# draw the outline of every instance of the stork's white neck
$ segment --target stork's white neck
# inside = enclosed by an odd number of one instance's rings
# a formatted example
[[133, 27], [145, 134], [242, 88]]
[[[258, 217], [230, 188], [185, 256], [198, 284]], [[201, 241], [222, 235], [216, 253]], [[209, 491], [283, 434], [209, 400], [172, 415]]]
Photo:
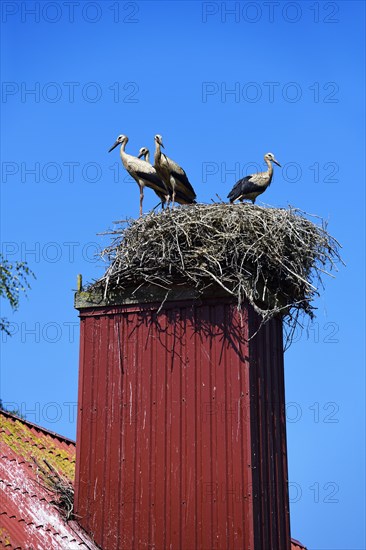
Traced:
[[267, 173], [268, 173], [270, 177], [272, 176], [273, 172], [273, 167], [272, 162], [265, 158], [266, 159], [264, 159], [268, 167]]
[[161, 156], [161, 147], [160, 145], [157, 141], [155, 142], [156, 146], [154, 157], [154, 160], [155, 164], [158, 164]]
[[145, 155], [145, 161], [148, 162], [149, 162], [150, 156], [149, 150]]
[[127, 154], [125, 153], [125, 149], [127, 142], [128, 141], [123, 141], [120, 148], [120, 156], [123, 164], [126, 168]]

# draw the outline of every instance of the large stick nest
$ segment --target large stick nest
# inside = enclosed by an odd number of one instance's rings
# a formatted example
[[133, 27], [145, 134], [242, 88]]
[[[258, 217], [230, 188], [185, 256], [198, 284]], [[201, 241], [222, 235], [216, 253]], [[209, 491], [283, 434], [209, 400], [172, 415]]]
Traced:
[[111, 232], [114, 236], [113, 243], [101, 253], [110, 263], [105, 275], [92, 287], [103, 288], [105, 299], [112, 290], [151, 285], [157, 285], [168, 290], [180, 284], [188, 285], [202, 292], [211, 285], [217, 285], [236, 298], [239, 307], [247, 299], [265, 321], [277, 314], [287, 315], [291, 319], [297, 319], [300, 312], [313, 316], [313, 301], [322, 282], [322, 275], [337, 267], [337, 263], [341, 261], [338, 242], [328, 234], [325, 223], [318, 217], [316, 224], [308, 220], [306, 214], [297, 209], [282, 209], [244, 204], [232, 205], [219, 203], [210, 205], [200, 204], [170, 209], [157, 213], [151, 213], [139, 219], [125, 222], [121, 227]]

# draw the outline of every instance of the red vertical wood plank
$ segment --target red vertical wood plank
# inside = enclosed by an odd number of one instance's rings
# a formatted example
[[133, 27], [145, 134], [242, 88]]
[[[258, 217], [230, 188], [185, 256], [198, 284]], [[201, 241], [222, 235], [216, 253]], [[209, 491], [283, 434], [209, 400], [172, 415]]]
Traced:
[[[84, 390], [85, 386], [84, 382], [85, 364], [85, 344], [86, 338], [85, 331], [86, 319], [81, 319], [80, 324], [80, 341], [79, 364], [78, 387], [78, 404], [77, 427], [77, 438], [78, 444], [76, 448], [75, 480], [80, 481], [84, 476], [84, 470], [86, 461], [84, 458], [84, 453], [88, 447], [84, 443], [83, 428], [88, 418], [83, 409], [84, 399]], [[75, 485], [75, 508], [83, 512], [84, 501], [82, 497], [82, 486], [80, 482], [76, 482]]]
[[259, 548], [264, 538], [263, 532], [262, 509], [263, 498], [262, 489], [263, 482], [262, 469], [262, 447], [261, 443], [263, 434], [262, 429], [263, 424], [261, 411], [262, 405], [262, 395], [261, 380], [259, 375], [260, 369], [260, 361], [258, 357], [258, 346], [259, 334], [256, 334], [259, 327], [258, 319], [252, 310], [248, 310], [248, 323], [250, 343], [249, 347], [250, 379], [250, 406], [251, 434], [250, 436], [252, 461], [252, 502], [253, 524], [254, 549]]
[[113, 441], [117, 449], [114, 454], [114, 460], [110, 465], [111, 472], [113, 471], [114, 475], [111, 474], [112, 480], [115, 484], [113, 491], [114, 497], [114, 501], [118, 503], [117, 509], [113, 510], [111, 502], [110, 512], [116, 519], [117, 527], [116, 546], [112, 546], [112, 549], [123, 548], [122, 519], [122, 505], [123, 494], [122, 485], [125, 478], [125, 449], [126, 443], [123, 436], [123, 424], [125, 420], [125, 411], [126, 379], [128, 353], [127, 338], [127, 314], [122, 310], [120, 314], [115, 316], [117, 326], [112, 341], [114, 344], [114, 371], [116, 378], [116, 382], [113, 387], [113, 394], [116, 398], [113, 408], [113, 415], [116, 419], [115, 423], [113, 427], [114, 433]]
[[201, 360], [201, 353], [203, 336], [200, 327], [202, 315], [202, 307], [198, 307], [194, 309], [195, 342], [194, 355], [194, 378], [195, 408], [196, 412], [195, 421], [195, 430], [196, 438], [194, 443], [195, 447], [195, 470], [196, 474], [195, 481], [195, 534], [196, 548], [204, 548], [203, 535], [203, 526], [204, 522], [203, 507], [207, 505], [204, 501], [205, 491], [203, 473], [204, 472], [203, 465], [204, 458], [203, 448], [204, 442], [203, 438], [204, 432], [207, 428], [206, 419], [206, 413], [203, 395], [203, 389], [202, 385], [203, 375]]
[[155, 457], [154, 475], [154, 489], [155, 495], [154, 508], [155, 528], [153, 540], [157, 549], [162, 548], [166, 548], [166, 532], [167, 528], [166, 521], [166, 510], [167, 506], [166, 502], [167, 466], [167, 442], [166, 419], [167, 403], [168, 381], [168, 372], [170, 368], [168, 364], [169, 353], [167, 347], [167, 322], [166, 311], [163, 311], [157, 320], [157, 331], [156, 350], [154, 356], [156, 361], [155, 366], [156, 393], [155, 432], [155, 449], [154, 453]]
[[78, 481], [80, 498], [78, 504], [77, 513], [82, 519], [86, 529], [90, 530], [93, 526], [91, 522], [92, 507], [90, 507], [90, 491], [91, 485], [94, 481], [91, 460], [95, 434], [95, 416], [93, 410], [93, 404], [95, 357], [97, 347], [95, 325], [95, 319], [92, 317], [87, 319], [84, 333], [85, 339], [85, 347], [83, 385], [83, 395], [82, 400], [78, 407], [82, 407], [84, 422], [81, 428], [82, 438], [82, 444], [79, 473], [80, 477]]
[[[110, 418], [108, 412], [109, 407], [108, 396], [108, 380], [109, 376], [108, 353], [109, 332], [108, 327], [108, 317], [102, 315], [98, 320], [96, 326], [96, 331], [97, 351], [94, 364], [94, 390], [93, 394], [94, 432], [94, 436], [93, 455], [92, 459], [95, 473], [93, 474], [94, 481], [91, 498], [93, 512], [91, 519], [96, 536], [98, 540], [103, 542], [104, 515], [105, 507], [105, 500], [110, 498], [106, 493], [107, 489], [105, 481], [106, 457], [106, 438], [107, 434], [110, 430]], [[98, 366], [102, 360], [104, 364], [103, 374], [98, 367]]]
[[238, 341], [239, 352], [231, 363], [227, 362], [225, 353], [225, 371], [228, 373], [227, 384], [228, 399], [233, 403], [229, 438], [232, 442], [231, 453], [229, 460], [232, 465], [232, 470], [229, 475], [233, 481], [230, 502], [229, 514], [232, 519], [232, 525], [230, 541], [230, 547], [234, 549], [244, 547], [245, 549], [244, 518], [244, 509], [246, 504], [247, 492], [247, 488], [245, 485], [245, 475], [247, 467], [243, 446], [243, 436], [248, 428], [246, 416], [243, 412], [246, 406], [245, 383], [246, 364], [242, 359], [245, 355], [245, 349], [247, 336], [240, 324], [240, 319], [237, 312], [234, 314], [234, 309], [226, 305], [225, 312], [225, 329], [226, 339], [233, 322], [238, 325], [240, 337]]
[[198, 492], [197, 479], [197, 466], [198, 444], [197, 425], [199, 412], [197, 408], [197, 378], [196, 358], [197, 336], [195, 318], [195, 309], [191, 306], [186, 322], [183, 343], [185, 351], [185, 378], [184, 395], [186, 412], [185, 413], [185, 428], [183, 436], [185, 443], [185, 460], [184, 485], [185, 489], [184, 498], [184, 507], [182, 531], [182, 548], [197, 548], [197, 496]]
[[253, 415], [251, 406], [253, 398], [251, 384], [251, 371], [253, 367], [250, 361], [249, 346], [248, 342], [250, 333], [249, 330], [249, 314], [247, 310], [244, 313], [245, 332], [246, 336], [246, 345], [243, 353], [246, 360], [244, 370], [242, 392], [245, 405], [243, 413], [244, 417], [243, 425], [244, 427], [243, 441], [244, 483], [245, 502], [244, 513], [244, 547], [251, 550], [255, 548], [255, 532], [254, 525], [256, 520], [254, 508], [254, 495], [257, 491], [257, 486], [255, 472], [258, 472], [256, 457], [252, 451], [257, 449], [254, 443], [257, 436], [257, 432], [256, 428], [258, 419], [257, 415]]
[[122, 436], [121, 440], [122, 444], [121, 483], [121, 495], [120, 524], [121, 544], [123, 549], [129, 546], [131, 550], [135, 548], [134, 531], [134, 515], [136, 494], [135, 479], [135, 424], [137, 411], [136, 410], [136, 366], [135, 357], [136, 331], [132, 332], [128, 317], [125, 323], [125, 331], [124, 335], [126, 350], [126, 361], [124, 367], [124, 390], [121, 397], [123, 405], [122, 414]]
[[166, 314], [167, 327], [166, 334], [166, 348], [168, 352], [166, 368], [165, 403], [165, 419], [164, 423], [165, 429], [165, 500], [165, 534], [166, 538], [165, 543], [167, 548], [172, 548], [172, 532], [173, 526], [172, 509], [173, 505], [172, 500], [172, 480], [173, 482], [172, 468], [175, 464], [172, 464], [172, 398], [173, 385], [172, 374], [177, 371], [174, 369], [176, 362], [175, 355], [176, 351], [174, 348], [175, 340], [174, 336], [176, 328], [172, 325], [171, 312], [169, 309]]
[[[216, 405], [212, 400], [212, 372], [209, 359], [211, 348], [210, 334], [206, 337], [202, 330], [202, 342], [200, 348], [199, 360], [200, 376], [200, 397], [202, 409], [201, 442], [202, 451], [201, 458], [201, 500], [200, 504], [201, 508], [201, 548], [214, 548], [215, 512], [218, 491], [217, 482], [214, 476], [215, 460], [212, 449], [214, 436], [214, 417], [216, 413]], [[210, 322], [209, 311], [209, 306], [204, 305], [200, 310], [200, 315], [199, 322], [205, 325], [209, 326]]]
[[92, 334], [94, 318], [88, 318], [82, 320], [83, 330], [82, 334], [84, 339], [81, 344], [83, 360], [82, 373], [82, 384], [79, 390], [78, 408], [81, 419], [79, 423], [78, 438], [79, 443], [77, 447], [78, 454], [77, 459], [77, 470], [78, 474], [77, 483], [77, 491], [76, 512], [81, 519], [86, 529], [90, 528], [87, 515], [88, 509], [88, 502], [87, 498], [89, 474], [89, 460], [90, 448], [92, 444], [90, 419], [91, 413], [91, 393], [92, 389], [91, 382], [90, 373], [93, 367], [92, 360]]
[[284, 362], [282, 322], [279, 318], [274, 320], [275, 331], [274, 338], [274, 345], [277, 358], [277, 363], [279, 375], [277, 379], [278, 385], [278, 403], [277, 420], [279, 424], [280, 439], [279, 442], [279, 457], [280, 465], [277, 478], [281, 491], [281, 507], [279, 511], [281, 518], [282, 531], [281, 536], [281, 544], [286, 550], [290, 550], [291, 546], [290, 533], [289, 502], [288, 487], [288, 474], [287, 457], [286, 434], [285, 396], [284, 377]]
[[140, 385], [139, 384], [138, 405], [140, 410], [137, 424], [138, 434], [137, 445], [140, 450], [139, 454], [139, 468], [140, 492], [138, 504], [139, 512], [137, 531], [138, 548], [142, 547], [147, 545], [149, 538], [150, 502], [150, 469], [152, 448], [151, 435], [152, 412], [151, 395], [151, 386], [152, 378], [151, 373], [152, 367], [150, 359], [151, 357], [150, 329], [151, 325], [151, 315], [149, 311], [145, 311], [141, 317], [141, 323], [139, 329], [139, 350], [138, 365]]
[[[278, 518], [283, 501], [282, 489], [283, 483], [279, 483], [279, 475], [281, 472], [281, 431], [278, 403], [279, 390], [278, 383], [281, 371], [280, 366], [278, 362], [277, 347], [272, 344], [276, 335], [276, 324], [272, 322], [267, 333], [267, 344], [272, 347], [271, 360], [271, 378], [272, 382], [270, 390], [272, 407], [271, 406], [272, 420], [273, 454], [274, 460], [272, 476], [274, 488], [275, 512]], [[275, 522], [275, 544], [280, 545], [283, 538], [282, 522]]]
[[[92, 379], [91, 405], [91, 436], [93, 444], [90, 448], [89, 460], [90, 462], [90, 477], [92, 481], [88, 486], [88, 505], [89, 509], [88, 514], [90, 518], [90, 523], [96, 531], [99, 539], [100, 534], [97, 530], [97, 516], [98, 512], [96, 502], [96, 498], [98, 490], [98, 484], [101, 480], [99, 478], [99, 463], [96, 454], [96, 447], [100, 447], [99, 435], [100, 431], [99, 420], [99, 409], [102, 405], [98, 398], [99, 388], [99, 382], [100, 370], [99, 366], [102, 360], [104, 365], [104, 359], [101, 355], [100, 345], [102, 337], [101, 332], [101, 325], [104, 319], [98, 316], [94, 318], [93, 337], [93, 358]], [[104, 425], [102, 430], [105, 430]]]
[[[266, 452], [266, 484], [269, 508], [267, 513], [271, 513], [272, 517], [276, 517], [275, 485], [274, 472], [275, 461], [274, 446], [271, 387], [272, 387], [272, 375], [271, 368], [273, 361], [273, 355], [272, 350], [268, 348], [269, 335], [271, 324], [267, 323], [263, 328], [262, 333], [262, 348], [261, 352], [263, 356], [263, 367], [262, 374], [265, 397], [265, 407], [266, 443], [267, 447]], [[268, 523], [269, 527], [268, 531], [270, 548], [276, 546], [276, 532], [277, 522], [272, 522]]]
[[186, 522], [187, 506], [187, 450], [190, 443], [187, 432], [187, 358], [186, 353], [187, 351], [186, 336], [188, 330], [191, 334], [191, 327], [189, 323], [189, 308], [179, 308], [180, 342], [180, 352], [181, 356], [180, 363], [180, 439], [181, 466], [180, 471], [180, 498], [179, 521], [179, 539], [180, 547], [186, 547], [185, 538], [185, 530], [184, 526]]
[[156, 449], [157, 441], [156, 435], [157, 425], [157, 370], [160, 365], [160, 359], [157, 354], [158, 347], [157, 342], [159, 337], [156, 319], [155, 312], [152, 312], [151, 316], [150, 337], [153, 343], [149, 349], [150, 354], [149, 358], [150, 368], [150, 413], [151, 415], [149, 429], [149, 478], [148, 482], [149, 500], [148, 538], [148, 548], [152, 549], [155, 548], [156, 526], [156, 473], [157, 463], [156, 459], [157, 455]]
[[167, 424], [166, 428], [169, 435], [168, 460], [168, 476], [169, 484], [167, 505], [169, 506], [168, 510], [170, 527], [169, 531], [168, 547], [176, 548], [180, 547], [180, 524], [181, 502], [181, 470], [182, 466], [181, 445], [181, 433], [182, 429], [181, 420], [181, 373], [182, 369], [181, 364], [181, 345], [180, 341], [181, 331], [181, 324], [179, 320], [179, 310], [175, 308], [169, 310], [170, 340], [170, 348], [173, 355], [172, 365], [169, 374], [168, 408], [167, 411]]
[[123, 331], [121, 319], [119, 315], [113, 315], [108, 318], [109, 323], [108, 354], [109, 383], [108, 384], [108, 427], [106, 437], [105, 462], [106, 470], [105, 477], [106, 495], [104, 503], [105, 509], [104, 530], [103, 545], [107, 548], [115, 549], [119, 547], [118, 537], [119, 531], [118, 521], [120, 504], [119, 497], [120, 486], [121, 456], [120, 438], [121, 424], [121, 395], [122, 373], [121, 367], [123, 360], [123, 355], [124, 351], [121, 344], [122, 339], [121, 332]]
[[220, 362], [220, 352], [219, 348], [220, 331], [219, 326], [223, 316], [222, 311], [223, 306], [221, 304], [216, 306], [210, 305], [210, 323], [211, 327], [210, 342], [211, 399], [215, 412], [212, 416], [213, 420], [213, 427], [212, 454], [214, 462], [214, 477], [217, 487], [217, 496], [214, 508], [214, 541], [213, 548], [229, 548], [228, 537], [230, 528], [228, 514], [228, 502], [232, 484], [231, 478], [229, 488], [228, 455], [231, 449], [231, 442], [228, 438], [227, 428], [230, 421], [230, 416], [232, 403], [228, 402], [227, 395], [226, 373], [223, 367], [222, 361]]

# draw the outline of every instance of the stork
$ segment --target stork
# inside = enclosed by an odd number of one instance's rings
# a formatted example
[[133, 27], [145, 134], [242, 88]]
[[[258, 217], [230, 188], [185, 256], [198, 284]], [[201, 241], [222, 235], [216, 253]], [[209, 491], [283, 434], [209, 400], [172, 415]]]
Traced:
[[232, 203], [238, 199], [241, 203], [245, 199], [251, 200], [254, 205], [257, 196], [263, 193], [271, 183], [273, 172], [272, 161], [280, 167], [281, 167], [280, 163], [277, 161], [272, 153], [268, 153], [264, 155], [264, 159], [268, 167], [267, 171], [254, 174], [245, 177], [236, 182], [233, 188], [227, 196]]
[[153, 166], [149, 163], [137, 157], [130, 155], [125, 152], [125, 148], [128, 141], [128, 137], [123, 135], [119, 135], [109, 151], [110, 152], [120, 144], [121, 145], [120, 154], [123, 165], [127, 171], [138, 184], [140, 191], [140, 217], [142, 214], [142, 209], [144, 194], [144, 187], [146, 186], [153, 189], [154, 191], [158, 191], [169, 196], [169, 193]]
[[182, 204], [191, 204], [195, 202], [196, 194], [185, 172], [178, 164], [161, 152], [161, 147], [164, 147], [161, 135], [155, 135], [155, 144], [156, 146], [154, 158], [154, 167], [168, 189], [171, 192], [172, 202], [178, 202]]
[[[195, 201], [190, 200], [185, 194], [178, 190], [177, 189], [175, 197], [175, 202], [178, 202], [180, 204], [190, 204]], [[162, 207], [172, 199], [170, 193], [163, 194], [159, 191], [155, 190], [155, 192], [161, 200]], [[138, 158], [144, 157], [145, 161], [149, 163], [149, 158], [150, 154], [149, 149], [145, 147], [141, 147], [139, 151]]]
[[[154, 190], [156, 194], [159, 198], [163, 209], [165, 204], [170, 201], [170, 194], [165, 188], [165, 184], [162, 183], [164, 186], [165, 191], [163, 192], [160, 190], [154, 189]], [[146, 162], [150, 164], [150, 154], [149, 149], [145, 147], [141, 147], [138, 154], [137, 158], [143, 158]]]

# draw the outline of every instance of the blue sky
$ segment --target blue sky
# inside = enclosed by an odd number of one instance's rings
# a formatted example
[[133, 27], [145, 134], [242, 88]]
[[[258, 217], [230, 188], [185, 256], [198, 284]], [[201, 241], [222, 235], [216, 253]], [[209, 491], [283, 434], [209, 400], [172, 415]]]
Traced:
[[[13, 338], [2, 337], [1, 395], [4, 401], [25, 411], [28, 419], [74, 439], [78, 364], [78, 317], [72, 303], [78, 272], [86, 282], [101, 276], [105, 267], [94, 256], [109, 240], [97, 235], [113, 226], [113, 221], [138, 216], [138, 188], [122, 170], [117, 150], [106, 153], [120, 132], [130, 136], [127, 151], [135, 155], [141, 146], [153, 147], [153, 135], [162, 133], [167, 153], [185, 168], [201, 202], [225, 196], [240, 176], [263, 166], [263, 154], [271, 150], [282, 164], [262, 202], [283, 208], [290, 204], [329, 220], [329, 230], [342, 244], [346, 268], [341, 268], [335, 279], [328, 279], [318, 301], [316, 322], [304, 327], [285, 356], [290, 490], [292, 534], [313, 550], [361, 550], [366, 547], [364, 529], [364, 329], [364, 91], [364, 2], [77, 2], [2, 2], [2, 250], [9, 260], [27, 260], [37, 278], [15, 314], [2, 307], [12, 324]], [[156, 205], [156, 196], [146, 191], [144, 211]]]

